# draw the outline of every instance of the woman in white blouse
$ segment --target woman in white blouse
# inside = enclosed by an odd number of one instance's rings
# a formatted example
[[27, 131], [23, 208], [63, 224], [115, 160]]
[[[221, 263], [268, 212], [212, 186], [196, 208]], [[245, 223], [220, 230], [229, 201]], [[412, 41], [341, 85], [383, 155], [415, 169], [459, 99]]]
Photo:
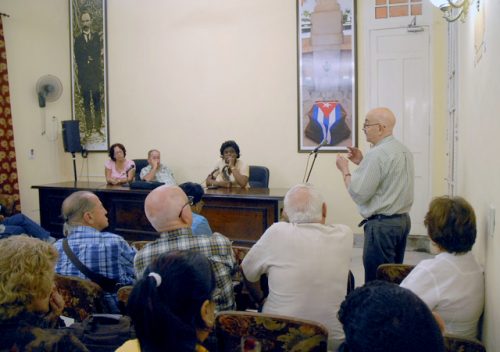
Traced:
[[446, 332], [468, 338], [477, 338], [477, 332], [478, 322], [483, 311], [484, 303], [484, 275], [483, 270], [470, 251], [476, 239], [476, 222], [474, 210], [466, 200], [460, 197], [453, 197], [443, 196], [434, 199], [431, 203], [424, 221], [429, 236], [439, 253], [433, 259], [423, 260], [414, 268], [401, 284], [401, 286], [409, 289], [418, 295], [429, 307], [433, 311], [439, 314], [444, 320], [446, 327]]

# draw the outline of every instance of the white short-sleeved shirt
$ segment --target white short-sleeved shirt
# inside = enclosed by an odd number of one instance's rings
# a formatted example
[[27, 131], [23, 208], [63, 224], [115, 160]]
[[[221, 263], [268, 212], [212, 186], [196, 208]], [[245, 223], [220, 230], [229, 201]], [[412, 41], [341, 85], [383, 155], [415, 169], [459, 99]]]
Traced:
[[316, 321], [325, 325], [329, 330], [330, 342], [344, 339], [343, 329], [337, 318], [337, 312], [346, 295], [347, 281], [353, 245], [353, 231], [346, 225], [324, 225], [317, 223], [296, 224], [283, 222], [272, 224], [266, 231], [245, 257], [242, 263], [242, 268], [245, 276], [249, 281], [254, 282], [258, 280], [262, 274], [268, 274], [269, 294], [263, 308], [264, 313], [278, 314]]
[[421, 261], [402, 282], [401, 286], [411, 290], [421, 298], [429, 307], [432, 311], [436, 311], [445, 320], [446, 332], [468, 338], [477, 338], [477, 328], [479, 319], [483, 311], [484, 303], [484, 276], [482, 267], [476, 261], [473, 255], [470, 251], [464, 254], [453, 254], [445, 252], [439, 254], [434, 258]]

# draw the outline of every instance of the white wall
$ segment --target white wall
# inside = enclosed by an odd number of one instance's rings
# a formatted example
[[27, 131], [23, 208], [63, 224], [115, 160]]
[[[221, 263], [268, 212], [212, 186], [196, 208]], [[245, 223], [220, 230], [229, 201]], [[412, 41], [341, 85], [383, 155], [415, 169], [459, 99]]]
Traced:
[[460, 117], [459, 124], [459, 193], [468, 199], [475, 209], [478, 223], [478, 238], [475, 248], [476, 254], [485, 266], [486, 276], [486, 308], [484, 330], [484, 338], [488, 351], [496, 351], [500, 345], [500, 302], [498, 298], [500, 287], [500, 279], [498, 275], [500, 266], [500, 254], [496, 251], [500, 246], [500, 233], [497, 228], [492, 237], [486, 235], [488, 209], [491, 204], [500, 212], [500, 165], [497, 161], [497, 154], [500, 149], [500, 121], [499, 117], [500, 105], [498, 90], [500, 75], [498, 64], [500, 56], [500, 24], [497, 19], [500, 9], [500, 2], [493, 0], [482, 0], [486, 13], [486, 29], [485, 36], [486, 50], [481, 61], [474, 65], [474, 29], [477, 13], [474, 2], [467, 22], [459, 25], [460, 60], [458, 70], [460, 87], [459, 98]]

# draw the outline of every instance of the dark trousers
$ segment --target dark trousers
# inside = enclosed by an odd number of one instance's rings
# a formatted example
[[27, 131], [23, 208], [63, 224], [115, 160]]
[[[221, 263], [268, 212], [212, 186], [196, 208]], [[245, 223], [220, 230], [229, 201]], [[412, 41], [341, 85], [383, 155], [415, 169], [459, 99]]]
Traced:
[[[87, 133], [91, 133], [93, 128], [97, 131], [99, 131], [101, 127], [102, 122], [101, 115], [101, 97], [99, 89], [94, 90], [86, 89], [82, 89], [83, 104], [85, 112], [86, 128]], [[92, 120], [91, 107], [91, 97], [93, 102], [94, 110], [94, 123], [92, 123], [93, 119]]]
[[379, 265], [387, 263], [403, 263], [407, 238], [411, 227], [411, 222], [408, 214], [403, 214], [400, 216], [385, 218], [374, 218], [367, 221], [364, 226], [364, 234], [363, 261], [365, 272], [365, 283], [376, 279], [376, 271]]

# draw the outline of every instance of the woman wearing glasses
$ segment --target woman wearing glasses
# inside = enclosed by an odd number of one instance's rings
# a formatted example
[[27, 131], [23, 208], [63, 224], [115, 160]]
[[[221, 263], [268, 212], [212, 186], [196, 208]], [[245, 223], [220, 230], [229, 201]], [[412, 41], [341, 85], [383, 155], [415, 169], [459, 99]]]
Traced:
[[238, 144], [232, 140], [228, 140], [223, 143], [220, 148], [220, 157], [222, 159], [218, 161], [213, 170], [207, 177], [206, 182], [207, 187], [223, 187], [228, 188], [235, 187], [248, 188], [249, 167], [245, 163], [240, 160], [240, 150]]
[[204, 204], [202, 198], [204, 194], [204, 191], [201, 185], [196, 183], [191, 182], [187, 182], [179, 185], [179, 186], [184, 192], [188, 197], [188, 199], [192, 200], [191, 206], [192, 214], [192, 229], [193, 235], [211, 235], [212, 231], [209, 224], [207, 219], [200, 214]]
[[126, 154], [126, 150], [123, 144], [119, 143], [114, 143], [110, 148], [108, 153], [110, 158], [105, 164], [105, 174], [107, 183], [113, 185], [120, 185], [132, 182], [135, 176], [135, 164], [132, 160], [128, 160], [125, 158]]

